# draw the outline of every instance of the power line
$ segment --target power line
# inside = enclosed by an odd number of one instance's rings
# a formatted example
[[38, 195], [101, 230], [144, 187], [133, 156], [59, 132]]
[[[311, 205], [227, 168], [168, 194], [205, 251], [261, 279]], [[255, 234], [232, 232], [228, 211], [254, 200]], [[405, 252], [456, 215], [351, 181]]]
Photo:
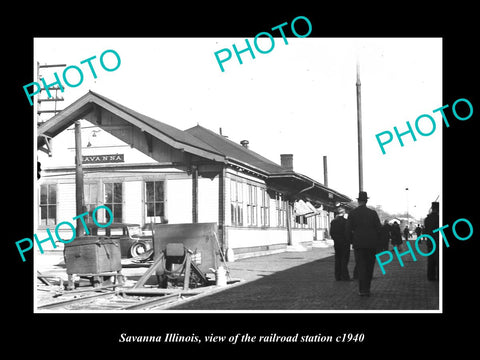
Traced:
[[[57, 109], [57, 102], [64, 101], [64, 98], [59, 96], [57, 92], [58, 90], [62, 90], [57, 86], [48, 89], [49, 93], [52, 91], [55, 91], [55, 96], [43, 99], [41, 97], [42, 92], [47, 90], [45, 88], [41, 88], [37, 100], [38, 105], [37, 108], [37, 125], [39, 125], [45, 121], [41, 117], [42, 114], [53, 113], [53, 116], [62, 110]], [[47, 64], [41, 65], [37, 61], [37, 82], [41, 83], [42, 76], [40, 73], [40, 69], [47, 68], [66, 67], [66, 64]], [[42, 110], [40, 104], [44, 102], [53, 102], [54, 108], [52, 109], [48, 109]]]

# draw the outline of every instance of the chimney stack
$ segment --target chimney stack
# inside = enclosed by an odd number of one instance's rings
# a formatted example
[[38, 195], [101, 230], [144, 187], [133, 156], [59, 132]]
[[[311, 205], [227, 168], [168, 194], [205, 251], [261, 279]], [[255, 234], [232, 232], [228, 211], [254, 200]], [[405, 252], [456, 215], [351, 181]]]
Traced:
[[323, 156], [323, 160], [324, 174], [324, 184], [327, 188], [328, 186], [328, 178], [327, 161], [327, 156]]
[[240, 143], [242, 146], [248, 149], [249, 141], [247, 140], [241, 140]]
[[286, 170], [288, 170], [293, 171], [293, 154], [281, 154], [281, 166]]

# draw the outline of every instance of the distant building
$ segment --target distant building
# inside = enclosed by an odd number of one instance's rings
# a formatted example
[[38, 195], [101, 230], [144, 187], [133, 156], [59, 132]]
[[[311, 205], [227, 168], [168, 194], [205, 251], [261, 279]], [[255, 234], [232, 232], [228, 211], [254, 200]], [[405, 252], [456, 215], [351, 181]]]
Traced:
[[[43, 169], [42, 176], [38, 183], [38, 206], [37, 233], [40, 239], [46, 228], [52, 229], [61, 221], [69, 221], [76, 216], [75, 193], [75, 149], [73, 125], [78, 119], [81, 125], [84, 184], [84, 210], [90, 212], [99, 205], [107, 205], [112, 211], [115, 222], [136, 223], [146, 227], [151, 223], [172, 223], [215, 222], [218, 226], [218, 237], [223, 250], [239, 258], [284, 251], [288, 245], [309, 244], [314, 240], [324, 238], [337, 203], [349, 203], [350, 198], [306, 176], [293, 171], [293, 154], [281, 155], [281, 166], [249, 149], [248, 140], [238, 144], [221, 135], [199, 125], [183, 131], [139, 113], [96, 93], [89, 92], [39, 127], [37, 141], [38, 157]], [[106, 214], [98, 211], [100, 221], [107, 221]]]
[[389, 224], [391, 225], [396, 222], [400, 225], [402, 222], [402, 220], [398, 218], [389, 218], [388, 221]]

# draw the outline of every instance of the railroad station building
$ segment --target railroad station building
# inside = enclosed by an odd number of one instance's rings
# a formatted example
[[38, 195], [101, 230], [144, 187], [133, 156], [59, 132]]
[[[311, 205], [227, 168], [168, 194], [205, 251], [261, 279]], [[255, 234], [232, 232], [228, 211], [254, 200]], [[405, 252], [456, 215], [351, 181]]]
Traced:
[[[167, 223], [172, 224], [213, 222], [217, 224], [220, 244], [231, 260], [247, 257], [285, 251], [290, 246], [308, 246], [325, 239], [334, 210], [341, 204], [348, 204], [351, 199], [313, 179], [293, 171], [293, 154], [279, 154], [280, 165], [251, 150], [247, 141], [236, 143], [222, 135], [199, 125], [183, 130], [143, 115], [94, 92], [89, 92], [38, 127], [37, 139], [38, 159], [42, 167], [42, 175], [36, 186], [38, 215], [36, 225], [38, 238], [46, 237], [46, 228], [53, 230], [58, 223], [71, 220], [76, 216], [75, 177], [75, 143], [74, 124], [79, 120], [81, 127], [83, 180], [84, 184], [84, 210], [90, 212], [100, 205], [107, 205], [112, 211], [115, 222], [134, 223], [146, 228], [152, 223]], [[106, 214], [100, 211], [96, 214], [100, 221], [107, 221]], [[71, 239], [71, 230], [65, 230], [64, 239]], [[57, 250], [63, 249], [59, 241]]]

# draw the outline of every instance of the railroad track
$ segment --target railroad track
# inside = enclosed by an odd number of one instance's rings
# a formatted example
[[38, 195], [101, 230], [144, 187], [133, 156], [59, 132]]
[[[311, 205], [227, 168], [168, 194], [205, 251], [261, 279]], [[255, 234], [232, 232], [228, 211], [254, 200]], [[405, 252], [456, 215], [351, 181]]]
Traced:
[[92, 291], [86, 292], [81, 296], [66, 295], [66, 299], [61, 300], [42, 305], [37, 308], [39, 310], [147, 310], [173, 303], [184, 298], [181, 293], [177, 293], [154, 296], [135, 296], [120, 294], [114, 291], [109, 291], [103, 290], [99, 292]]
[[208, 295], [242, 283], [241, 281], [225, 287], [219, 287], [215, 285], [186, 290], [177, 289], [142, 288], [140, 289], [130, 288], [108, 289], [113, 287], [95, 288], [60, 292], [61, 300], [52, 302], [38, 306], [37, 310], [73, 311], [78, 310], [105, 310], [109, 311], [120, 310], [161, 310], [166, 309], [182, 301], [186, 301]]

